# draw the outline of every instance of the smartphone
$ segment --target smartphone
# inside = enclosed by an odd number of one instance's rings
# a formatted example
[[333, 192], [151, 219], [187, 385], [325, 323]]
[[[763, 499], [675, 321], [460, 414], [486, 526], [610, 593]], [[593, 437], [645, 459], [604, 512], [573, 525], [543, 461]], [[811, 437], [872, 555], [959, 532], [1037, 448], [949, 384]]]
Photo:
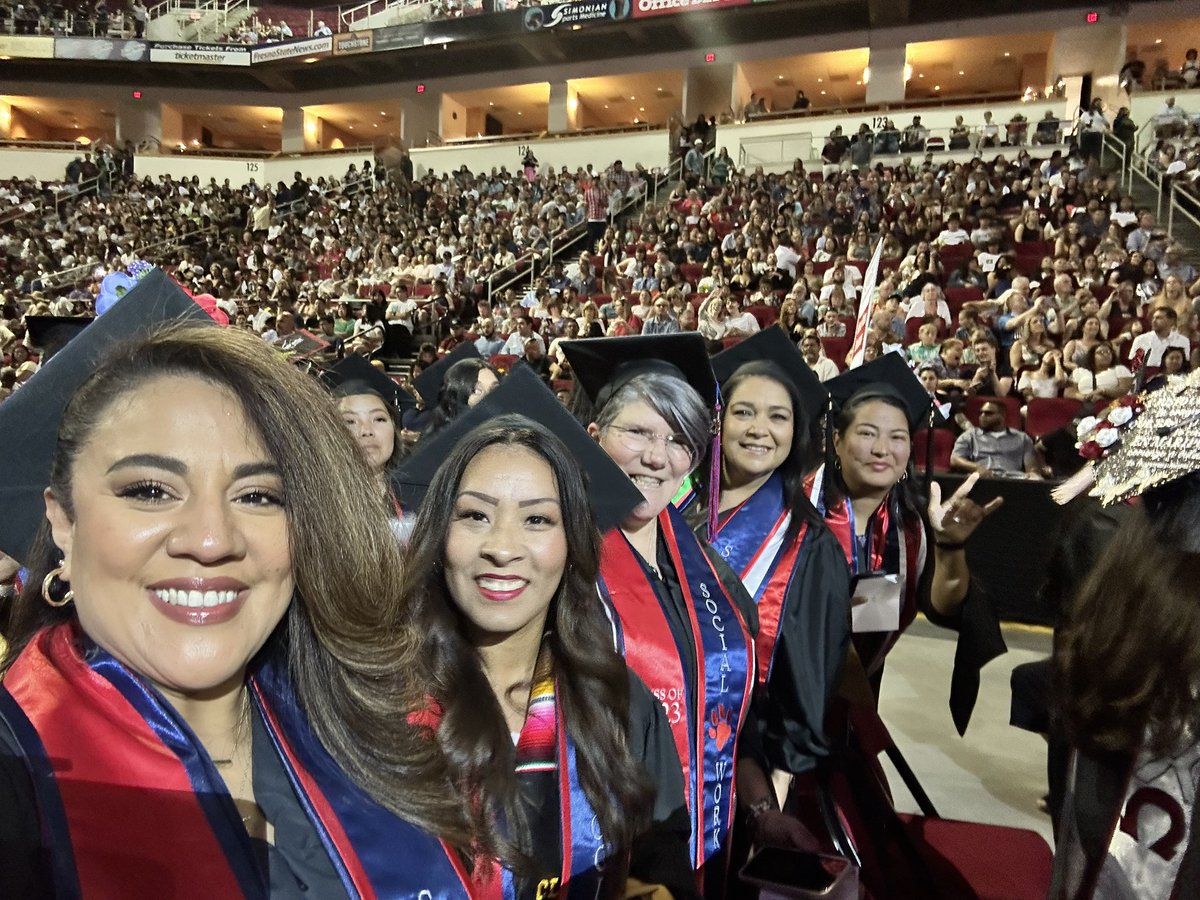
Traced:
[[[842, 895], [844, 886], [857, 882], [853, 866], [846, 858], [792, 849], [767, 847], [758, 851], [741, 870], [741, 878], [773, 893], [792, 896], [833, 898]], [[853, 894], [848, 896], [858, 896], [856, 883]]]

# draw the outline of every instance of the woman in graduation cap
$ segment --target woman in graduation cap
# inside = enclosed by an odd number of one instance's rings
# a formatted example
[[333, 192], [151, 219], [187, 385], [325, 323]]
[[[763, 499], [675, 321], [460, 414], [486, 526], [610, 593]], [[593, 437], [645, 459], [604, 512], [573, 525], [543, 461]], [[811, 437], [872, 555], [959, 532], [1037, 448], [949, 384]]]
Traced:
[[596, 407], [589, 431], [643, 494], [643, 501], [604, 540], [599, 590], [615, 614], [625, 659], [663, 705], [679, 752], [692, 822], [691, 853], [708, 897], [724, 892], [725, 867], [734, 803], [734, 760], [754, 681], [752, 636], [756, 628], [756, 609], [734, 571], [694, 534], [682, 514], [671, 502], [686, 477], [710, 452], [716, 389], [702, 337], [692, 334], [574, 341], [564, 346], [573, 368]]
[[[752, 720], [756, 727], [739, 761], [739, 799], [758, 843], [801, 845], [807, 838], [795, 820], [783, 817], [765, 774], [798, 775], [809, 772], [831, 752], [824, 730], [827, 705], [837, 688], [850, 638], [850, 582], [844, 553], [804, 490], [814, 456], [814, 432], [828, 395], [782, 328], [769, 328], [713, 358], [713, 369], [722, 386], [723, 412], [718, 524], [709, 542], [738, 575], [758, 606], [757, 675]], [[692, 519], [703, 517], [706, 491], [701, 480]]]
[[355, 355], [344, 358], [323, 375], [323, 380], [332, 387], [338, 410], [343, 422], [355, 439], [372, 474], [375, 491], [387, 498], [393, 511], [392, 528], [400, 540], [407, 540], [408, 530], [401, 508], [392, 494], [389, 476], [404, 455], [406, 448], [401, 436], [402, 430], [399, 422], [401, 405], [414, 406], [416, 401], [389, 378], [360, 356]]
[[935, 623], [962, 631], [949, 704], [959, 733], [965, 731], [978, 691], [978, 668], [1005, 650], [994, 611], [978, 591], [971, 591], [965, 544], [983, 519], [1003, 503], [999, 497], [982, 506], [968, 498], [978, 478], [970, 476], [945, 503], [938, 482], [930, 482], [928, 503], [922, 505], [912, 453], [914, 430], [928, 426], [932, 402], [920, 382], [898, 354], [886, 354], [878, 360], [849, 371], [825, 384], [833, 398], [826, 461], [809, 480], [809, 495], [841, 545], [855, 580], [856, 615], [869, 617], [855, 627], [854, 648], [877, 698], [885, 656], [920, 611]]
[[[382, 507], [358, 487], [368, 470], [328, 399], [311, 380], [248, 334], [219, 329], [160, 273], [153, 273], [56, 357], [23, 394], [0, 409], [0, 428], [27, 435], [24, 454], [6, 459], [6, 511], [0, 526], [0, 549], [24, 561], [30, 574], [15, 607], [0, 691], [0, 896], [243, 898], [468, 896], [469, 876], [453, 846], [470, 849], [473, 831], [441, 755], [407, 714], [425, 699], [412, 673], [418, 639], [400, 614], [401, 565]], [[199, 316], [208, 326], [180, 323], [147, 332], [149, 321]]]
[[398, 477], [403, 490], [422, 494], [407, 565], [411, 573], [405, 602], [426, 642], [421, 653], [437, 740], [454, 768], [454, 780], [474, 804], [482, 846], [495, 862], [495, 878], [508, 898], [620, 896], [627, 877], [666, 887], [674, 897], [697, 896], [688, 848], [690, 826], [673, 738], [656, 700], [615, 651], [611, 626], [594, 590], [600, 555], [599, 526], [609, 528], [640, 500], [639, 494], [533, 373], [517, 370], [481, 405], [457, 420], [406, 463]]

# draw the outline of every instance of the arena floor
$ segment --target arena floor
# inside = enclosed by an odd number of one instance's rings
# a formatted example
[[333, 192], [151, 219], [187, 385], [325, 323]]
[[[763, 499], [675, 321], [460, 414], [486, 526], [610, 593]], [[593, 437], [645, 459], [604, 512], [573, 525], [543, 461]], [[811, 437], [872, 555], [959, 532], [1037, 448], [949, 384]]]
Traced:
[[[957, 737], [947, 704], [955, 645], [952, 634], [921, 620], [916, 622], [890, 653], [882, 687], [880, 711], [893, 737], [942, 817], [1035, 829], [1052, 843], [1051, 818], [1039, 811], [1036, 801], [1046, 793], [1046, 744], [1039, 736], [1008, 725], [1010, 699], [1009, 674], [1015, 665], [1048, 657], [1052, 643], [1049, 630], [1006, 625], [1003, 632], [1010, 651], [983, 668], [979, 700], [965, 738]], [[917, 807], [894, 771], [888, 774], [901, 811], [917, 811]]]

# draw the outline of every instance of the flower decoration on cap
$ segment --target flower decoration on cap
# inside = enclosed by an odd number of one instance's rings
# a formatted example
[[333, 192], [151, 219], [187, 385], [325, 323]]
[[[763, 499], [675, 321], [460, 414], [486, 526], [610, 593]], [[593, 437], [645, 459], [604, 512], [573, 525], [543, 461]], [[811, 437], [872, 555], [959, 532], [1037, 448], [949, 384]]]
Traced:
[[1122, 430], [1130, 424], [1145, 409], [1143, 399], [1137, 395], [1128, 395], [1113, 402], [1099, 417], [1089, 416], [1081, 420], [1077, 427], [1078, 442], [1076, 446], [1082, 457], [1089, 461], [1095, 461], [1106, 457], [1119, 445]]
[[1200, 470], [1200, 369], [1186, 375], [1170, 376], [1162, 388], [1142, 395], [1124, 397], [1110, 405], [1102, 416], [1081, 421], [1078, 430], [1080, 453], [1091, 463], [1053, 492], [1054, 500], [1064, 504], [1087, 489], [1105, 505], [1111, 505]]
[[105, 276], [101, 283], [101, 288], [94, 305], [96, 316], [101, 316], [106, 312], [144, 277], [153, 270], [153, 266], [147, 262], [139, 259], [129, 265], [125, 272], [117, 271]]

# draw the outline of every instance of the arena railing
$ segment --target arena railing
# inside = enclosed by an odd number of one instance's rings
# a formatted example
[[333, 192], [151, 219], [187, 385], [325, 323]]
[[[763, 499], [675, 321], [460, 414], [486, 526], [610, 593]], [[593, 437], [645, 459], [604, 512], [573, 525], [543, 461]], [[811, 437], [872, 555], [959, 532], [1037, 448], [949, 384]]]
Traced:
[[[320, 193], [320, 200], [324, 202], [346, 195], [348, 189], [352, 187], [358, 189], [364, 186], [369, 190], [373, 188], [374, 180], [372, 174], [347, 181], [342, 181]], [[291, 216], [301, 209], [309, 210], [309, 197], [305, 196], [275, 207], [272, 214], [273, 221], [277, 223], [282, 221]]]
[[[235, 25], [240, 25], [252, 12], [248, 0], [165, 0], [149, 9], [148, 20], [154, 20], [170, 16], [177, 20], [178, 36], [171, 38], [186, 42], [201, 42], [214, 39], [230, 30], [231, 13]], [[197, 31], [191, 35], [185, 30], [194, 27]], [[206, 38], [207, 31], [213, 33]]]
[[[1196, 240], [1200, 233], [1200, 198], [1194, 189], [1188, 190], [1180, 182], [1173, 182], [1170, 186], [1167, 207], [1166, 231], [1169, 239], [1190, 246], [1194, 252], [1200, 245]], [[1185, 241], [1180, 235], [1185, 230], [1190, 231]]]
[[[153, 263], [161, 262], [154, 257], [161, 257], [162, 253], [177, 249], [199, 235], [219, 232], [218, 226], [210, 225], [205, 227], [199, 228], [159, 241], [137, 247], [132, 251], [140, 258]], [[91, 262], [56, 273], [48, 280], [43, 289], [46, 292], [61, 291], [71, 287], [81, 277], [95, 270], [99, 264]], [[161, 265], [169, 265], [172, 261], [162, 260]]]

